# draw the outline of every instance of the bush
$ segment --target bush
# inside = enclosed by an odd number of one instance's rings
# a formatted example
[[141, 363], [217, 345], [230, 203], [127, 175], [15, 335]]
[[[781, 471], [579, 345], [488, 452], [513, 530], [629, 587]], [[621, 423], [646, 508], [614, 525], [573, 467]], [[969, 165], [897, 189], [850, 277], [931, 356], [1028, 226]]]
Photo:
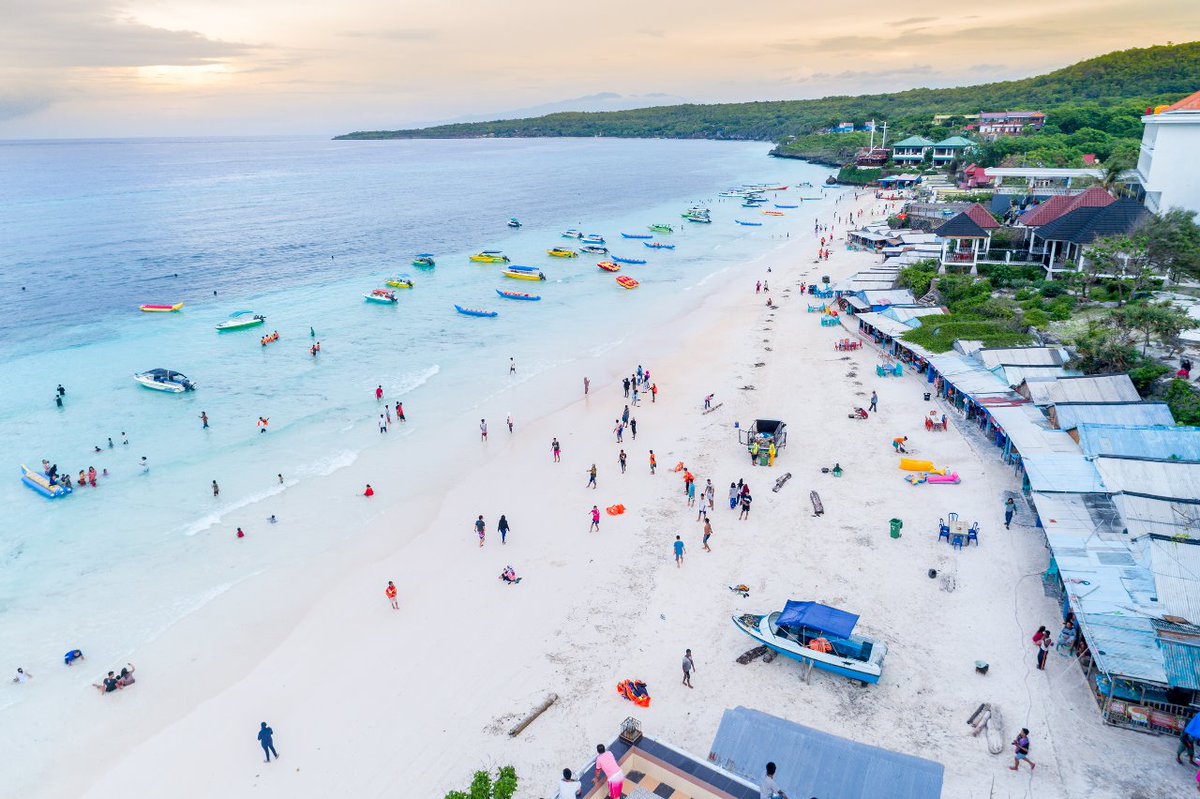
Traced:
[[1049, 305], [1051, 306], [1045, 310], [1055, 322], [1064, 322], [1071, 318], [1071, 311], [1075, 310], [1075, 298], [1071, 297], [1060, 297]]
[[1171, 371], [1168, 367], [1148, 361], [1140, 366], [1129, 371], [1128, 375], [1142, 397], [1146, 397], [1151, 394], [1154, 384], [1159, 378]]
[[1044, 282], [1040, 288], [1040, 293], [1045, 297], [1051, 299], [1064, 295], [1067, 291], [1067, 287], [1061, 282], [1052, 280]]
[[1029, 310], [1024, 313], [1022, 321], [1027, 325], [1038, 328], [1043, 329], [1049, 324], [1049, 316], [1043, 310]]
[[1180, 379], [1172, 379], [1166, 392], [1165, 399], [1178, 425], [1200, 425], [1200, 394], [1187, 381]]
[[518, 785], [515, 768], [509, 766], [501, 768], [494, 786], [493, 794], [495, 799], [511, 799], [515, 793]]
[[1013, 287], [1018, 289], [1015, 295], [1015, 299], [1019, 302], [1034, 298], [1038, 298], [1038, 294], [1031, 286], [1028, 281], [1021, 281], [1029, 285], [1016, 286], [1015, 283]]

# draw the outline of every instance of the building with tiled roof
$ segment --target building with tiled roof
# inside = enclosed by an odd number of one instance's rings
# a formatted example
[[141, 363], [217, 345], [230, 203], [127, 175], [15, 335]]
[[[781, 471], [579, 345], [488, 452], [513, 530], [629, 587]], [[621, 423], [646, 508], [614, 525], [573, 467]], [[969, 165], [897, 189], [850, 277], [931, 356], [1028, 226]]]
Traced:
[[1048, 278], [1052, 278], [1056, 271], [1063, 271], [1065, 262], [1074, 260], [1078, 265], [1084, 256], [1086, 247], [1102, 236], [1125, 235], [1133, 232], [1148, 220], [1150, 213], [1135, 200], [1124, 198], [1102, 207], [1090, 206], [1079, 207], [1040, 227], [1033, 233], [1034, 243], [1041, 241]]
[[921, 136], [911, 136], [893, 144], [892, 153], [892, 160], [898, 164], [918, 164], [922, 162], [926, 153], [934, 146], [934, 142]]
[[1029, 228], [1037, 228], [1049, 223], [1074, 210], [1084, 207], [1104, 207], [1116, 201], [1108, 191], [1100, 187], [1092, 187], [1078, 194], [1072, 195], [1057, 195], [1024, 213], [1019, 220], [1019, 225]]
[[1200, 213], [1200, 149], [1200, 91], [1169, 106], [1157, 108], [1143, 117], [1143, 136], [1136, 175], [1145, 193], [1145, 205], [1152, 212], [1157, 213], [1174, 208], [1182, 208], [1195, 214]]
[[933, 145], [932, 163], [936, 166], [945, 166], [957, 159], [961, 158], [966, 151], [974, 146], [973, 142], [961, 136], [952, 136]]

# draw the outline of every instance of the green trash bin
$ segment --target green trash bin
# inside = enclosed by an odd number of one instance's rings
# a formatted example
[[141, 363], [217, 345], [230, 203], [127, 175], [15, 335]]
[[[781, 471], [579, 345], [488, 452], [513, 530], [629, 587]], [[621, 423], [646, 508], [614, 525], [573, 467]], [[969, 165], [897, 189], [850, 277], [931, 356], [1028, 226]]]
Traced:
[[890, 536], [894, 539], [901, 537], [901, 529], [903, 525], [902, 520], [893, 517], [890, 521]]

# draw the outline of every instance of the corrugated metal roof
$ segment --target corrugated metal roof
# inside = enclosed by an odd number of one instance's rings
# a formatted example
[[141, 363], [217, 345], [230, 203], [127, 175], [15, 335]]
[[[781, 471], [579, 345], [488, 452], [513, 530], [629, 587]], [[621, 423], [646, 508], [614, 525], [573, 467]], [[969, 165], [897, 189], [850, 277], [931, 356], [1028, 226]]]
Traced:
[[1036, 408], [1026, 403], [1015, 405], [998, 407], [989, 405], [987, 410], [993, 419], [1011, 440], [1014, 448], [1023, 458], [1040, 454], [1065, 453], [1081, 458], [1077, 445], [1066, 432], [1050, 429], [1043, 415]]
[[958, 390], [973, 396], [1005, 396], [1013, 393], [1009, 387], [999, 378], [985, 369], [976, 361], [966, 356], [954, 354], [945, 354], [928, 358], [929, 362], [944, 379]]
[[1022, 450], [1022, 463], [1025, 469], [1031, 486], [1035, 491], [1057, 493], [1099, 493], [1105, 490], [1100, 475], [1092, 462], [1083, 457], [1081, 453], [1027, 453]]
[[1059, 428], [1063, 430], [1076, 429], [1080, 424], [1111, 423], [1138, 426], [1170, 425], [1174, 423], [1174, 417], [1165, 403], [1138, 402], [1112, 402], [1110, 403], [1054, 403]]
[[1104, 455], [1120, 455], [1160, 459], [1200, 460], [1200, 427], [1168, 426], [1164, 425], [1148, 426], [1108, 424], [1081, 424], [1077, 429], [1083, 451], [1089, 457]]
[[1043, 347], [1019, 347], [1017, 348], [985, 348], [978, 351], [977, 356], [986, 369], [991, 370], [999, 366], [1061, 366], [1067, 360], [1061, 348]]
[[1185, 501], [1181, 499], [1160, 499], [1132, 494], [1119, 494], [1113, 498], [1131, 535], [1155, 535], [1171, 537], [1181, 536], [1200, 539], [1200, 500]]
[[865, 312], [856, 314], [856, 318], [862, 322], [874, 328], [885, 335], [893, 337], [899, 337], [913, 328], [908, 325], [887, 317], [877, 312]]
[[1109, 492], [1126, 492], [1151, 497], [1196, 501], [1200, 496], [1200, 463], [1187, 461], [1167, 461], [1109, 456], [1099, 456], [1093, 460]]
[[1028, 380], [1032, 382], [1051, 382], [1061, 377], [1071, 376], [1076, 373], [1061, 366], [1027, 365], [1025, 366], [999, 366], [995, 371], [1011, 386], [1019, 386], [1023, 381]]
[[869, 289], [859, 292], [862, 298], [873, 305], [914, 304], [915, 299], [911, 291], [907, 289]]
[[1090, 613], [1076, 614], [1082, 625], [1082, 630], [1088, 642], [1092, 655], [1101, 671], [1113, 675], [1145, 681], [1166, 686], [1168, 681], [1153, 624], [1149, 618], [1132, 615]]
[[900, 322], [908, 322], [913, 319], [919, 318], [932, 315], [944, 315], [948, 313], [947, 309], [941, 306], [903, 306], [895, 305], [884, 309], [881, 313], [886, 316]]
[[1094, 375], [1059, 379], [1052, 390], [1054, 403], [1080, 402], [1085, 403], [1114, 402], [1137, 402], [1142, 399], [1127, 374], [1113, 374], [1111, 375]]
[[945, 767], [934, 761], [859, 743], [744, 707], [738, 707], [724, 712], [711, 749], [711, 759], [723, 768], [757, 782], [761, 780], [766, 762], [773, 761], [778, 765], [776, 781], [790, 797], [827, 797], [839, 799], [940, 799]]
[[857, 297], [852, 295], [843, 298], [847, 304], [859, 311], [869, 311], [870, 305]]
[[1025, 384], [1029, 393], [1031, 402], [1040, 407], [1047, 407], [1054, 404], [1054, 387], [1058, 380], [1030, 380]]
[[1150, 540], [1148, 556], [1149, 566], [1154, 576], [1159, 604], [1165, 613], [1196, 623], [1200, 623], [1200, 542], [1179, 542], [1155, 538]]
[[1200, 690], [1200, 628], [1193, 624], [1179, 625], [1155, 620], [1154, 625], [1157, 631], [1164, 666], [1170, 685], [1193, 690]]

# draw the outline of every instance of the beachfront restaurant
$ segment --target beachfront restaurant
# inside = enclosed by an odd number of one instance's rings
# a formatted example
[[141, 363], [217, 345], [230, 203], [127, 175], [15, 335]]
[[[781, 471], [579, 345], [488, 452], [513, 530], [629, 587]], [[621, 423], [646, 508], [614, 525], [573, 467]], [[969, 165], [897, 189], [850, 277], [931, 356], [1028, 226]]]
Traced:
[[989, 214], [987, 220], [977, 220], [967, 211], [962, 211], [932, 231], [942, 243], [940, 258], [941, 268], [952, 265], [969, 265], [973, 271], [981, 256], [985, 257], [990, 249], [991, 231], [1001, 226]]

